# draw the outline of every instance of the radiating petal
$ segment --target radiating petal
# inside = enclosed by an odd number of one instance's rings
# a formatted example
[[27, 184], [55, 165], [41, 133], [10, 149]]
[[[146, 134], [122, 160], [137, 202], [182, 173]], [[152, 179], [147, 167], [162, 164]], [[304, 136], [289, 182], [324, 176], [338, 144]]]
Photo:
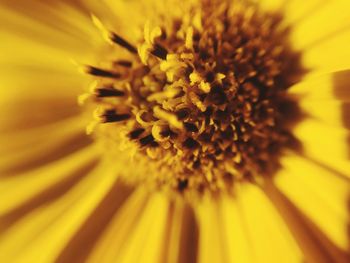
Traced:
[[308, 118], [301, 122], [294, 128], [293, 132], [296, 138], [300, 140], [302, 148], [302, 154], [303, 154], [311, 159], [334, 169], [345, 176], [350, 178], [350, 165], [349, 158], [350, 160], [349, 145], [349, 132], [347, 129], [326, 125], [319, 121]]
[[347, 209], [349, 197], [349, 181], [314, 163], [304, 158], [294, 155], [290, 155], [282, 158], [282, 163], [283, 169], [276, 175], [275, 180], [276, 185], [287, 198], [308, 218], [333, 242], [341, 249], [346, 250], [348, 245], [348, 240], [347, 231], [349, 218]]
[[[1, 33], [10, 33], [28, 41], [31, 40], [48, 46], [62, 52], [71, 52], [72, 55], [82, 55], [98, 44], [97, 31], [91, 24], [89, 16], [81, 11], [69, 5], [62, 2], [49, 3], [42, 1], [28, 1], [24, 2], [17, 0], [11, 1], [5, 0], [1, 2], [0, 16], [1, 24]], [[7, 45], [12, 44], [13, 49], [19, 48], [19, 42], [3, 42], [1, 43]], [[27, 47], [22, 45], [22, 52], [31, 50]], [[6, 57], [17, 54], [2, 54]]]
[[350, 103], [344, 103], [340, 101], [335, 100], [331, 101], [310, 100], [306, 99], [300, 100], [299, 104], [303, 112], [308, 115], [308, 116], [325, 124], [338, 127], [339, 129], [343, 128], [350, 129], [350, 121], [349, 117], [350, 111]]
[[262, 9], [262, 10], [270, 12], [280, 12], [283, 8], [287, 1], [285, 0], [263, 0], [265, 1], [254, 0]]
[[349, 70], [345, 70], [311, 77], [310, 76], [299, 83], [291, 87], [289, 91], [293, 96], [297, 96], [299, 100], [299, 104], [304, 114], [330, 125], [348, 128], [350, 127], [349, 120], [350, 108], [349, 104], [350, 100], [350, 93], [349, 84], [350, 74]]
[[0, 254], [4, 257], [3, 261], [22, 262], [34, 261], [37, 262], [52, 262], [56, 258], [75, 232], [77, 231], [86, 218], [96, 207], [110, 190], [116, 180], [115, 176], [112, 171], [105, 168], [103, 162], [101, 164], [85, 176], [84, 180], [81, 181], [65, 195], [49, 204], [41, 206], [23, 218], [1, 235], [0, 244]]
[[330, 2], [330, 0], [310, 0], [306, 1], [300, 0], [287, 0], [289, 1], [285, 1], [285, 3], [282, 8], [283, 13], [284, 17], [284, 23], [288, 25], [293, 27], [293, 25], [299, 26], [298, 25], [299, 23], [303, 23], [303, 21], [315, 15], [317, 16], [319, 10], [323, 8], [324, 6]]
[[0, 150], [4, 155], [0, 162], [0, 167], [1, 175], [13, 175], [21, 172], [47, 163], [55, 160], [59, 158], [91, 143], [91, 139], [86, 136], [84, 128], [86, 124], [84, 119], [75, 117], [71, 119], [60, 122], [62, 123], [50, 124], [45, 127], [41, 127], [37, 129], [27, 130], [11, 134], [2, 134], [0, 140], [4, 147]]
[[86, 262], [91, 262], [91, 263], [100, 261], [105, 262], [114, 261], [118, 256], [119, 252], [123, 245], [127, 240], [128, 234], [132, 231], [134, 226], [137, 222], [142, 213], [143, 209], [148, 201], [149, 197], [148, 193], [142, 189], [137, 189], [126, 201], [118, 210], [114, 216], [111, 221], [102, 234], [88, 258]]
[[87, 147], [46, 165], [41, 166], [37, 169], [32, 170], [10, 177], [0, 177], [0, 198], [2, 201], [0, 209], [0, 215], [15, 211], [19, 208], [19, 210], [28, 210], [28, 206], [31, 207], [37, 204], [35, 201], [40, 202], [45, 202], [45, 193], [48, 197], [53, 193], [55, 189], [62, 189], [63, 185], [67, 182], [70, 187], [73, 178], [80, 180], [82, 175], [87, 172], [91, 165], [95, 164], [99, 156], [99, 152], [93, 144], [92, 146]]
[[[309, 13], [304, 14], [305, 16], [300, 20], [293, 23], [291, 35], [292, 35], [292, 41], [296, 47], [304, 49], [309, 46], [311, 47], [314, 44], [318, 44], [325, 40], [329, 40], [341, 30], [349, 29], [350, 24], [349, 17], [349, 10], [350, 8], [349, 1], [345, 0], [327, 0], [323, 1], [312, 1], [306, 4], [306, 6], [310, 5], [314, 7]], [[302, 9], [305, 7], [303, 1], [291, 1], [290, 5], [294, 4], [295, 9]], [[288, 11], [292, 12], [293, 8]], [[333, 50], [336, 52], [339, 50]]]
[[139, 1], [117, 1], [103, 0], [98, 2], [91, 0], [86, 0], [85, 5], [91, 10], [91, 14], [97, 17], [103, 24], [108, 30], [112, 30], [118, 34], [123, 36], [127, 39], [132, 42], [138, 40], [142, 35], [142, 30], [146, 19], [146, 15], [140, 15], [140, 12], [145, 13], [149, 12], [149, 6], [145, 5]]
[[146, 263], [161, 262], [162, 251], [164, 239], [165, 230], [169, 201], [166, 196], [159, 194], [153, 194], [144, 208], [143, 212], [139, 218], [137, 224], [133, 225], [133, 230], [129, 232], [128, 237], [115, 260], [126, 263], [131, 262], [139, 262], [141, 261]]
[[182, 262], [186, 263], [197, 262], [198, 246], [198, 234], [199, 236], [197, 221], [192, 207], [188, 204], [181, 198], [175, 198], [171, 203], [169, 207], [169, 212], [168, 214], [166, 231], [164, 237], [164, 246], [162, 249], [162, 258], [161, 262], [167, 262], [171, 263]]
[[228, 262], [238, 262], [251, 263], [255, 262], [253, 256], [251, 244], [247, 230], [247, 223], [244, 218], [241, 210], [236, 200], [232, 198], [223, 198], [220, 204], [222, 220], [223, 232], [224, 237], [227, 243]]
[[[291, 42], [294, 47], [299, 50], [302, 50], [303, 63], [307, 69], [314, 70], [319, 73], [347, 69], [350, 65], [349, 63], [350, 53], [346, 43], [348, 43], [350, 38], [350, 8], [349, 1], [345, 0], [333, 1], [334, 0], [330, 0], [315, 4], [311, 3], [314, 7], [310, 14], [306, 14], [296, 22], [292, 24], [291, 31]], [[300, 7], [304, 3], [299, 3]]]
[[299, 247], [295, 241], [290, 231], [276, 209], [270, 201], [258, 187], [246, 184], [248, 185], [243, 185], [238, 197], [238, 200], [243, 223], [247, 233], [251, 246], [251, 251], [253, 259], [253, 262], [301, 262], [304, 258], [302, 253]]
[[226, 243], [224, 230], [223, 228], [221, 215], [219, 213], [219, 209], [217, 200], [213, 200], [209, 198], [206, 198], [198, 205], [196, 209], [199, 227], [199, 248], [198, 261], [202, 263], [217, 262], [228, 262], [228, 248]]
[[55, 262], [76, 262], [74, 263], [85, 262], [94, 249], [99, 239], [111, 222], [114, 216], [122, 206], [128, 199], [133, 192], [133, 188], [120, 182], [116, 182], [110, 191], [96, 207], [96, 208], [86, 219], [79, 229], [70, 240], [66, 243], [65, 248], [61, 251], [59, 255], [55, 260]]
[[300, 262], [303, 258], [302, 254], [285, 224], [276, 211], [273, 206], [260, 189], [255, 186], [249, 185], [243, 185], [239, 190], [235, 199], [224, 197], [219, 200], [206, 200], [198, 208], [198, 217], [200, 229], [200, 237], [199, 262]]
[[69, 103], [76, 98], [77, 94], [82, 92], [82, 87], [87, 86], [87, 78], [78, 72], [77, 66], [72, 62], [86, 63], [92, 60], [96, 54], [93, 50], [97, 52], [101, 43], [98, 30], [93, 27], [89, 17], [66, 4], [57, 2], [53, 5], [40, 1], [28, 1], [24, 3], [17, 1], [2, 1], [0, 11], [0, 36], [2, 40], [0, 44], [1, 50], [7, 50], [11, 52], [2, 52], [0, 59], [0, 72], [1, 96], [0, 103], [10, 100], [18, 105], [22, 102], [42, 103], [47, 95], [51, 99], [55, 96]]
[[160, 194], [150, 195], [142, 188], [137, 190], [116, 214], [111, 222], [98, 242], [96, 248], [90, 256], [87, 262], [94, 262], [98, 261], [107, 262], [112, 262], [116, 261], [121, 262], [161, 262], [163, 244], [169, 200]]
[[350, 70], [345, 70], [343, 71], [334, 72], [327, 74], [323, 74], [315, 76], [310, 76], [302, 81], [292, 86], [289, 90], [290, 93], [297, 96], [301, 99], [309, 101], [316, 101], [323, 102], [329, 100], [339, 100], [343, 102], [350, 102], [350, 91], [349, 87], [350, 75]]
[[287, 198], [278, 190], [274, 184], [267, 180], [265, 183], [264, 189], [269, 197], [276, 207], [285, 221], [299, 245], [304, 255], [306, 262], [315, 263], [342, 262], [347, 262], [347, 256], [336, 247], [320, 230], [316, 228], [314, 224]]
[[[350, 42], [350, 24], [348, 29], [338, 32], [334, 33], [334, 36], [330, 36], [309, 47], [306, 47], [306, 49], [303, 53], [303, 63], [305, 67], [313, 70], [317, 73], [328, 72], [339, 70], [344, 70], [350, 68], [349, 58], [350, 60], [350, 52], [346, 43]], [[350, 7], [345, 11], [349, 14]], [[350, 20], [350, 14], [347, 18], [347, 20]]]

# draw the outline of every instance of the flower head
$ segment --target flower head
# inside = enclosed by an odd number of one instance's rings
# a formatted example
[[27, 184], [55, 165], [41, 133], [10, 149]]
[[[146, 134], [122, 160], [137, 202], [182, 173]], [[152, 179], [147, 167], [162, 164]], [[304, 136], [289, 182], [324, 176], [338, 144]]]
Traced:
[[[106, 29], [98, 18], [93, 17], [94, 22], [108, 41], [129, 52], [127, 59], [119, 58], [116, 51], [116, 58], [107, 69], [90, 66], [86, 67], [86, 72], [98, 78], [93, 87], [91, 101], [98, 106], [96, 113], [98, 123], [119, 123], [102, 128], [117, 145], [131, 140], [139, 149], [130, 152], [147, 174], [137, 179], [144, 182], [146, 178], [154, 181], [160, 186], [165, 185], [183, 192], [188, 189], [198, 192], [208, 191], [232, 191], [234, 181], [253, 179], [260, 176], [271, 176], [278, 167], [278, 159], [282, 150], [295, 146], [295, 140], [290, 131], [292, 121], [298, 119], [297, 104], [288, 93], [288, 88], [300, 78], [304, 70], [300, 62], [299, 53], [291, 49], [288, 28], [282, 27], [280, 13], [268, 13], [260, 10], [258, 5], [247, 1], [199, 1], [188, 6], [180, 16], [162, 18], [162, 14], [154, 14], [153, 19], [160, 25], [152, 26], [150, 21], [145, 24], [143, 38], [132, 44], [123, 37]], [[119, 135], [123, 130], [125, 135], [122, 140]], [[81, 99], [90, 98], [85, 93]]]

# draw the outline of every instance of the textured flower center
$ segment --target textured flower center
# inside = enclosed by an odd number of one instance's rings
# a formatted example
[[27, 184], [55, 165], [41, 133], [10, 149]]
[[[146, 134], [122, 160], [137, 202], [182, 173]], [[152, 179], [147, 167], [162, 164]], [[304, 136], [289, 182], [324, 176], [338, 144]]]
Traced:
[[116, 59], [109, 68], [87, 67], [87, 72], [97, 77], [97, 82], [93, 91], [93, 103], [98, 106], [96, 116], [105, 133], [122, 135], [114, 139], [116, 144], [128, 142], [137, 147], [137, 151], [132, 151], [135, 159], [134, 165], [143, 165], [145, 172], [144, 177], [155, 181], [157, 185], [166, 185], [181, 192], [191, 189], [198, 191], [216, 191], [221, 189], [230, 190], [235, 182], [243, 180], [252, 180], [257, 177], [270, 176], [278, 167], [278, 159], [284, 149], [291, 147], [295, 141], [289, 130], [292, 122], [297, 114], [297, 105], [287, 96], [287, 88], [301, 77], [301, 70], [298, 54], [292, 51], [288, 43], [288, 31], [280, 25], [280, 17], [274, 14], [267, 14], [260, 11], [257, 6], [243, 1], [218, 2], [202, 1], [201, 6], [194, 6], [181, 18], [164, 18], [164, 24], [153, 26], [148, 22], [144, 28], [144, 38], [138, 43], [129, 43], [127, 39], [114, 33], [108, 33], [109, 40], [128, 51], [130, 55], [128, 59]]

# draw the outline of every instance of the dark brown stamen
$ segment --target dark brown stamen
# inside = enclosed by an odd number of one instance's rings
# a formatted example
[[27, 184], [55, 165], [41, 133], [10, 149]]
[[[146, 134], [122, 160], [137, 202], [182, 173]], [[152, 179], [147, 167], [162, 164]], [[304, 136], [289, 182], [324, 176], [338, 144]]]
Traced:
[[122, 91], [112, 88], [98, 88], [96, 91], [97, 94], [95, 95], [98, 97], [120, 97], [125, 95], [126, 94]]
[[136, 139], [146, 130], [142, 128], [137, 128], [139, 129], [136, 129], [130, 132], [129, 134], [129, 138], [132, 139]]
[[115, 61], [114, 64], [117, 65], [128, 68], [131, 68], [132, 66], [132, 62], [127, 60], [117, 60], [119, 61]]
[[144, 146], [150, 144], [154, 142], [154, 138], [151, 134], [149, 135], [148, 135], [144, 137], [139, 140], [142, 146]]
[[106, 111], [105, 114], [102, 115], [104, 124], [105, 123], [116, 122], [118, 122], [127, 120], [132, 116], [129, 114], [118, 114], [113, 111]]
[[185, 127], [187, 131], [192, 132], [198, 132], [198, 130], [197, 126], [192, 123], [185, 122], [184, 124], [184, 128]]
[[115, 33], [111, 33], [110, 35], [110, 39], [115, 43], [126, 49], [132, 53], [136, 54], [137, 53], [137, 49], [127, 41]]
[[101, 77], [114, 78], [120, 78], [121, 76], [121, 74], [107, 70], [98, 68], [93, 66], [87, 66], [86, 70], [88, 74], [95, 76]]
[[195, 140], [191, 138], [188, 138], [184, 141], [183, 146], [189, 149], [193, 149], [198, 147], [199, 145], [199, 143]]
[[157, 57], [163, 60], [165, 60], [167, 56], [168, 52], [164, 47], [159, 44], [155, 44], [153, 50], [151, 51], [151, 55], [152, 54]]

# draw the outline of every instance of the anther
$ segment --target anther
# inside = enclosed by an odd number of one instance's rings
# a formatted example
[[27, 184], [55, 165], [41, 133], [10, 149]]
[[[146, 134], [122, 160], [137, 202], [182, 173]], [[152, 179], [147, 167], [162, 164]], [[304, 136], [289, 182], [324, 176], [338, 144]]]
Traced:
[[110, 38], [113, 42], [126, 49], [130, 52], [135, 54], [137, 53], [137, 49], [127, 41], [115, 33], [111, 32], [110, 34]]
[[198, 130], [197, 126], [192, 123], [186, 122], [184, 122], [184, 126], [187, 131], [192, 132], [198, 132]]
[[130, 132], [128, 135], [130, 139], [136, 139], [146, 130], [142, 128], [137, 128], [139, 129], [136, 129]]
[[164, 47], [159, 44], [155, 44], [153, 50], [151, 51], [151, 55], [152, 54], [157, 57], [163, 60], [165, 60], [167, 56], [168, 52]]
[[183, 145], [185, 148], [192, 149], [197, 148], [199, 145], [199, 143], [195, 140], [191, 138], [187, 138], [183, 143]]
[[101, 98], [104, 97], [120, 97], [125, 95], [126, 94], [122, 91], [112, 88], [99, 88], [95, 90], [96, 94], [96, 96]]
[[118, 60], [114, 62], [115, 65], [124, 67], [129, 68], [133, 67], [132, 66], [132, 62], [127, 60]]
[[145, 146], [150, 144], [154, 142], [154, 138], [151, 134], [149, 135], [148, 135], [140, 139], [139, 141], [142, 146]]
[[127, 120], [132, 116], [129, 114], [118, 114], [113, 110], [108, 110], [101, 116], [103, 124], [104, 123], [118, 122]]
[[121, 76], [121, 74], [107, 70], [98, 68], [93, 66], [87, 66], [86, 68], [86, 72], [91, 75], [100, 77], [113, 78], [120, 78]]

